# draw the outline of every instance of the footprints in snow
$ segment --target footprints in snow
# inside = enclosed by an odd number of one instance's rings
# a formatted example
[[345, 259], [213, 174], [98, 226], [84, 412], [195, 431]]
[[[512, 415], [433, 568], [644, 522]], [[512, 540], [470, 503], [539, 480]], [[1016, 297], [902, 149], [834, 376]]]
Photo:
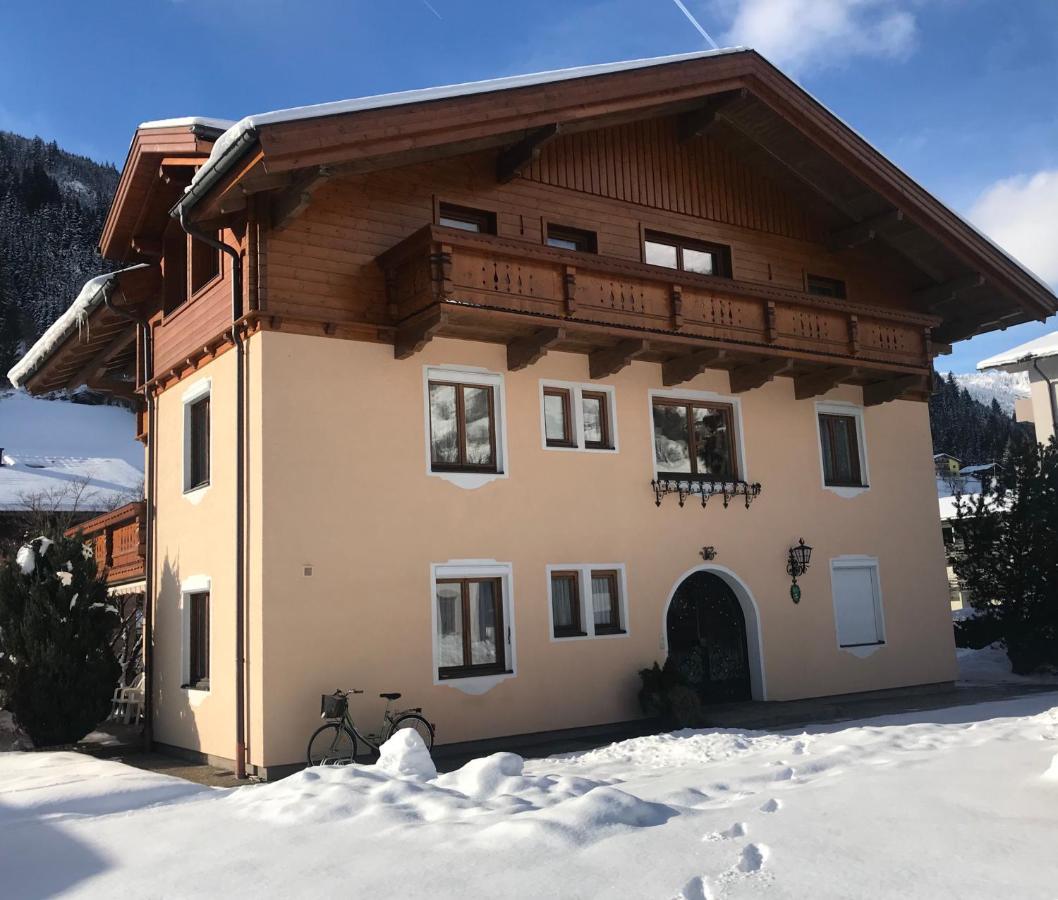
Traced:
[[713, 900], [714, 896], [709, 886], [708, 880], [703, 876], [696, 876], [688, 881], [679, 894], [676, 900]]
[[782, 806], [782, 802], [776, 798], [772, 798], [764, 802], [759, 808], [759, 811], [765, 813], [774, 813], [780, 810]]
[[724, 831], [712, 832], [705, 835], [702, 840], [708, 842], [713, 842], [729, 840], [747, 835], [748, 827], [746, 823], [736, 822]]
[[760, 872], [764, 867], [766, 861], [770, 855], [770, 850], [766, 845], [752, 843], [743, 848], [737, 869], [741, 872], [750, 874]]

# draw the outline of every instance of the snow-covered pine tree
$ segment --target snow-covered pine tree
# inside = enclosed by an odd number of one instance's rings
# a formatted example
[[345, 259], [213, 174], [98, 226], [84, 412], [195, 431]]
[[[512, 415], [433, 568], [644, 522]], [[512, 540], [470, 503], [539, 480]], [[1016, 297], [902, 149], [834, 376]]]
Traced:
[[36, 538], [0, 566], [0, 693], [4, 705], [37, 746], [72, 743], [83, 737], [105, 718], [121, 672], [110, 645], [118, 614], [108, 598], [105, 582], [98, 577], [95, 563], [79, 540]]

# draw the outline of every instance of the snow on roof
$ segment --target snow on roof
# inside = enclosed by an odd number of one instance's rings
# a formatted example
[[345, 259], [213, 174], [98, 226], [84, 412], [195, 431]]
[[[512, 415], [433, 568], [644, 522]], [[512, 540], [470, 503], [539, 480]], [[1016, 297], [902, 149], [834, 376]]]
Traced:
[[977, 370], [996, 369], [1003, 369], [1007, 371], [1017, 371], [1027, 368], [1027, 363], [1034, 359], [1045, 358], [1058, 355], [1058, 330], [1020, 345], [986, 359], [977, 364]]
[[291, 108], [247, 116], [228, 128], [215, 142], [210, 156], [194, 175], [191, 187], [203, 180], [226, 154], [244, 135], [260, 126], [279, 123], [477, 94], [569, 80], [584, 77], [631, 70], [722, 55], [746, 52], [748, 48], [734, 47], [610, 63], [598, 64], [442, 86], [376, 95]]
[[169, 128], [186, 126], [188, 127], [201, 126], [223, 130], [227, 130], [236, 123], [232, 120], [208, 117], [188, 116], [148, 121], [139, 124], [138, 130]]
[[121, 407], [83, 404], [31, 397], [19, 391], [0, 396], [0, 445], [3, 449], [3, 464], [0, 468], [0, 511], [25, 511], [28, 497], [41, 497], [49, 508], [67, 510], [75, 507], [87, 511], [103, 511], [129, 501], [139, 494], [143, 479], [144, 448], [134, 440], [135, 423], [132, 413]]
[[16, 387], [22, 387], [31, 375], [41, 367], [49, 355], [69, 337], [75, 330], [79, 331], [84, 327], [91, 312], [103, 302], [105, 285], [122, 273], [148, 267], [144, 262], [121, 270], [97, 276], [87, 281], [69, 308], [51, 325], [22, 358], [7, 373], [8, 380]]
[[996, 466], [996, 463], [988, 463], [986, 464], [979, 464], [964, 466], [960, 468], [960, 474], [970, 474], [978, 472], [989, 471], [993, 470]]
[[940, 453], [932, 455], [934, 460], [945, 458], [954, 460], [958, 462], [960, 460], [952, 455], [947, 453]]

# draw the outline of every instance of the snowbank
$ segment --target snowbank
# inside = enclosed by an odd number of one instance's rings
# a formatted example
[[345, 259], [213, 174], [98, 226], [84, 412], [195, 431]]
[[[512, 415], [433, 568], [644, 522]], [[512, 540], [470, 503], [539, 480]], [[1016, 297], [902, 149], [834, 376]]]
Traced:
[[1018, 675], [1012, 672], [1010, 662], [1005, 649], [1001, 643], [997, 642], [977, 650], [966, 648], [958, 648], [956, 652], [960, 675], [959, 682], [981, 684], [1013, 683], [1028, 684], [1054, 684], [1058, 687], [1058, 673], [1050, 674], [1044, 673], [1025, 676]]
[[411, 729], [403, 729], [398, 731], [381, 746], [377, 768], [394, 776], [414, 778], [420, 780], [429, 780], [437, 777], [437, 772], [429, 752], [419, 734]]
[[458, 771], [429, 778], [414, 738], [404, 737], [386, 751], [387, 766], [316, 767], [272, 784], [224, 790], [210, 789], [70, 753], [0, 754], [0, 853], [4, 895], [37, 897], [65, 892], [74, 896], [285, 897], [313, 893], [359, 893], [412, 900], [446, 898], [684, 898], [727, 897], [825, 898], [1053, 896], [1058, 877], [1058, 777], [1058, 691], [1004, 702], [815, 727], [802, 734], [703, 730], [648, 736], [573, 756], [529, 761], [505, 752], [472, 761]]

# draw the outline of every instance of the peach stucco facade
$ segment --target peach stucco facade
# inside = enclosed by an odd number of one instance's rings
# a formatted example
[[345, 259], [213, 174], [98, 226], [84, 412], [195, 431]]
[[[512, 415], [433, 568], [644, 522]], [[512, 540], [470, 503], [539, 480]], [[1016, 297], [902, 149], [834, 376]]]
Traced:
[[[937, 526], [927, 406], [899, 400], [861, 410], [869, 490], [837, 492], [822, 485], [816, 403], [861, 404], [860, 388], [843, 386], [816, 400], [796, 400], [790, 378], [731, 397], [726, 372], [708, 371], [670, 393], [729, 398], [736, 406], [744, 478], [762, 483], [762, 494], [747, 510], [742, 503], [655, 501], [650, 391], [662, 391], [660, 365], [636, 361], [601, 383], [613, 390], [617, 450], [606, 453], [546, 449], [542, 436], [541, 379], [590, 384], [586, 356], [553, 352], [522, 371], [508, 372], [504, 346], [437, 338], [410, 359], [396, 360], [390, 345], [264, 331], [247, 341], [247, 730], [249, 764], [269, 768], [298, 763], [318, 718], [319, 695], [336, 687], [365, 689], [352, 711], [364, 726], [374, 726], [382, 710], [379, 691], [402, 691], [405, 705], [424, 707], [443, 743], [623, 721], [637, 717], [638, 670], [666, 658], [665, 616], [673, 592], [688, 572], [709, 567], [731, 584], [745, 612], [755, 699], [782, 700], [953, 680], [955, 667], [942, 542]], [[159, 397], [155, 640], [156, 740], [229, 760], [234, 750], [234, 352], [227, 352]], [[426, 367], [477, 369], [500, 377], [505, 475], [471, 489], [429, 472], [424, 396]], [[435, 668], [433, 566], [497, 565], [507, 573], [510, 674], [474, 683], [440, 682]], [[551, 637], [547, 566], [580, 564], [621, 567], [626, 634], [562, 641]], [[885, 642], [867, 650], [838, 648], [830, 561], [862, 557], [877, 561]], [[208, 693], [181, 689], [181, 585], [206, 578], [211, 590], [211, 684]], [[182, 397], [204, 378], [212, 383], [211, 486], [190, 500], [181, 490]], [[785, 553], [800, 536], [815, 548], [800, 604], [791, 603]], [[706, 564], [699, 551], [715, 546], [716, 559]]]

